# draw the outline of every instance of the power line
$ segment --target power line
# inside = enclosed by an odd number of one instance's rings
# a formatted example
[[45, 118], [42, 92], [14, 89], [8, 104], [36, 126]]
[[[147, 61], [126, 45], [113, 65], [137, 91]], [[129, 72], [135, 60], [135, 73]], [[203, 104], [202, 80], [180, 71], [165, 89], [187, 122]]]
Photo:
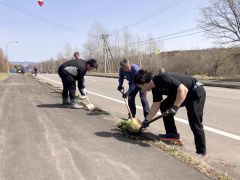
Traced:
[[[165, 11], [175, 7], [181, 3], [185, 1], [174, 0], [170, 2], [165, 4], [158, 9], [140, 18], [136, 20], [135, 21], [123, 26], [123, 28], [116, 32], [118, 33], [133, 27], [138, 25], [158, 15], [164, 12]], [[109, 34], [112, 35], [114, 34]]]
[[198, 28], [189, 28], [191, 29], [187, 29], [180, 31], [174, 33], [168, 34], [154, 38], [152, 38], [145, 40], [132, 43], [125, 45], [121, 46], [123, 47], [127, 47], [136, 45], [140, 45], [148, 43], [150, 41], [159, 41], [164, 40], [161, 38], [165, 38], [167, 37], [176, 35], [183, 34], [194, 31], [199, 30]]
[[[198, 31], [196, 32], [195, 32], [184, 34], [183, 35], [175, 36], [167, 38], [161, 38], [163, 37], [167, 37], [167, 34], [166, 36], [158, 37], [158, 39], [153, 42], [165, 41], [173, 39], [181, 38], [182, 37], [189, 36], [205, 32], [203, 31]], [[148, 42], [154, 39], [151, 39], [137, 43], [132, 44], [128, 44], [124, 46], [120, 46], [120, 48], [129, 47], [142, 46], [148, 44], [146, 43], [150, 43]]]
[[182, 37], [189, 36], [201, 33], [205, 32], [203, 31], [197, 31], [199, 32], [195, 32], [191, 33], [178, 36], [169, 38], [162, 39], [162, 41], [164, 41], [178, 38]]
[[197, 9], [199, 9], [202, 5], [206, 3], [205, 1], [204, 3], [200, 3], [198, 6], [192, 7], [187, 10], [184, 10], [184, 13], [180, 13], [177, 15], [173, 17], [168, 18], [161, 22], [147, 27], [139, 30], [140, 31], [144, 31], [151, 28], [155, 27], [170, 21], [171, 20], [176, 19], [189, 13], [196, 10]]
[[[164, 5], [158, 9], [154, 11], [149, 14], [146, 15], [141, 18], [140, 18], [137, 20], [125, 26], [126, 29], [127, 27], [127, 29], [131, 27], [135, 26], [145, 21], [147, 21], [147, 20], [156, 16], [163, 12], [165, 10], [169, 9], [171, 7], [175, 7], [176, 5], [177, 4], [173, 4], [177, 2], [177, 0], [174, 0]], [[175, 6], [172, 6], [173, 5]]]
[[22, 7], [22, 6], [17, 5], [16, 3], [12, 4], [10, 4], [7, 2], [0, 1], [0, 5], [1, 4], [7, 7], [18, 11], [26, 15], [31, 16], [31, 17], [39, 20], [46, 23], [59, 28], [64, 30], [69, 31], [73, 33], [76, 33], [82, 35], [84, 34], [85, 36], [85, 33], [83, 33], [76, 31], [73, 29], [60, 23], [49, 20], [46, 18], [42, 16], [36, 14], [27, 9]]

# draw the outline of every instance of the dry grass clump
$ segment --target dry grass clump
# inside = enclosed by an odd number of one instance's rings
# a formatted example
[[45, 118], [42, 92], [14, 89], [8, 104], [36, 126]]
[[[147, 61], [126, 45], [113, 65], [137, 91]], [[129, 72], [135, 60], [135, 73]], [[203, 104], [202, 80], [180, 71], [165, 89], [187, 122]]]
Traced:
[[227, 174], [216, 170], [209, 165], [202, 159], [197, 158], [186, 152], [184, 152], [180, 149], [174, 146], [170, 146], [160, 141], [156, 141], [154, 142], [149, 142], [149, 143], [167, 153], [176, 159], [177, 159], [194, 168], [210, 177], [214, 179], [223, 180], [231, 180], [231, 179]]
[[117, 123], [117, 126], [120, 130], [121, 131], [125, 133], [129, 133], [131, 134], [138, 133], [139, 131], [139, 126], [134, 123], [131, 119], [127, 120], [121, 120], [121, 121]]

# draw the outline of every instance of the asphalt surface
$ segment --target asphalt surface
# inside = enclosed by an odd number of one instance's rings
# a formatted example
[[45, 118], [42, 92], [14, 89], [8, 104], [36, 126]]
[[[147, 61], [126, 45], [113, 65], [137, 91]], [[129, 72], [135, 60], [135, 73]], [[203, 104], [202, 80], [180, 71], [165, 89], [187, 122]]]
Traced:
[[[235, 89], [240, 89], [240, 82], [238, 77], [234, 78], [224, 79], [214, 79], [208, 80], [204, 79], [200, 79], [201, 82], [204, 83], [205, 86], [217, 87], [221, 87]], [[99, 77], [118, 78], [118, 74], [116, 73], [109, 74], [101, 73], [92, 73], [88, 75], [92, 76]]]
[[102, 115], [98, 116], [88, 115], [85, 110], [77, 110], [68, 108], [64, 108], [60, 105], [61, 100], [60, 96], [50, 89], [28, 76], [14, 75], [0, 83], [0, 169], [0, 179], [3, 180], [56, 180], [61, 179], [65, 180], [96, 179], [154, 179], [209, 179], [205, 175], [200, 173], [196, 170], [174, 159], [165, 153], [142, 142], [138, 142], [114, 135], [110, 130], [114, 127], [112, 122]]
[[[207, 98], [204, 113], [204, 122], [207, 142], [208, 156], [207, 162], [214, 167], [225, 172], [235, 179], [240, 179], [240, 168], [239, 164], [240, 160], [240, 154], [238, 152], [240, 148], [240, 113], [239, 109], [240, 105], [240, 90], [225, 88], [209, 87], [205, 87], [207, 94]], [[88, 77], [86, 79], [87, 89], [89, 92], [89, 97], [92, 103], [119, 118], [122, 117], [127, 117], [127, 111], [120, 94], [116, 89], [118, 84], [117, 79], [97, 77]], [[178, 111], [176, 124], [182, 140], [184, 144], [184, 150], [195, 155], [195, 150], [192, 133], [188, 124], [186, 124], [187, 120], [187, 114], [185, 109], [182, 108]], [[61, 88], [61, 82], [58, 75], [45, 74], [38, 77], [44, 81], [49, 82]], [[162, 121], [161, 120], [152, 124], [148, 130], [156, 134], [165, 133]], [[141, 109], [137, 109], [137, 117], [141, 119], [143, 118]], [[148, 93], [148, 99], [150, 103], [152, 98], [151, 93]], [[140, 108], [141, 104], [137, 96], [137, 104]], [[126, 83], [124, 87], [128, 87]]]
[[206, 85], [206, 86], [219, 87], [231, 88], [236, 89], [240, 89], [240, 83], [238, 79], [238, 81], [234, 81], [218, 80], [202, 80], [200, 81]]

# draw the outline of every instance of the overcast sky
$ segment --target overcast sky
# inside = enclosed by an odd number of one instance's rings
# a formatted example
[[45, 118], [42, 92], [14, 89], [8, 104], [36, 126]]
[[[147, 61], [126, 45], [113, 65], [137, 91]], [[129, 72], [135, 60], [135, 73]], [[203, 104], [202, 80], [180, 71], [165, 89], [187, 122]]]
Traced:
[[[186, 29], [195, 28], [197, 24], [197, 20], [201, 18], [199, 8], [209, 5], [207, 0], [123, 0], [119, 1], [107, 0], [68, 0], [46, 0], [42, 7], [38, 6], [37, 0], [0, 0], [0, 47], [5, 51], [6, 43], [12, 41], [19, 41], [18, 45], [14, 43], [8, 44], [8, 56], [11, 61], [36, 61], [45, 60], [55, 56], [63, 50], [67, 42], [74, 48], [82, 49], [87, 37], [87, 33], [93, 24], [97, 22], [101, 24], [110, 32], [121, 29], [138, 20], [144, 16], [145, 20], [140, 20], [141, 23], [134, 26], [130, 25], [128, 31], [139, 36], [143, 39], [147, 39], [149, 32], [155, 37], [157, 37], [181, 31]], [[199, 49], [213, 47], [214, 45], [202, 33], [184, 37], [166, 40], [163, 44], [162, 51], [189, 49]], [[148, 17], [151, 12], [153, 17]]]

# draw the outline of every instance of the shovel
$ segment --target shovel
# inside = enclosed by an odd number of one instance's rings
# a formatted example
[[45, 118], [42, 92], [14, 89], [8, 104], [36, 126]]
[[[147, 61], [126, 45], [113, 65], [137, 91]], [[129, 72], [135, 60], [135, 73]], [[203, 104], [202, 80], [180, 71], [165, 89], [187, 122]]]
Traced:
[[[168, 113], [166, 112], [162, 113], [161, 115], [157, 116], [154, 118], [148, 121], [147, 124], [148, 125], [159, 119], [164, 117], [168, 115]], [[141, 124], [141, 127], [140, 127], [138, 132], [136, 133], [138, 133], [142, 132], [143, 128]]]
[[[129, 116], [130, 114], [130, 119], [136, 126], [140, 128], [141, 126], [141, 121], [138, 119], [132, 117], [132, 113], [131, 113], [130, 109], [126, 100], [126, 98], [123, 98], [128, 111]], [[125, 92], [125, 90], [124, 92], [124, 87], [122, 91], [120, 91], [123, 96]]]

